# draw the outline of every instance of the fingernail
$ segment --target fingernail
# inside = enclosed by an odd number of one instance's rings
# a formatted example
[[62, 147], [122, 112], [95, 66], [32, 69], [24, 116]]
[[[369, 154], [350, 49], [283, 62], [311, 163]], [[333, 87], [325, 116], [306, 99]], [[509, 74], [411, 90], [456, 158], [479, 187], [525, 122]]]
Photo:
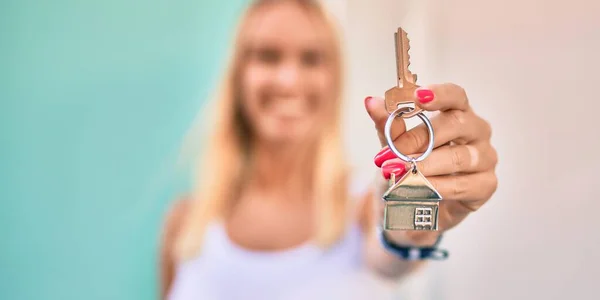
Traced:
[[394, 174], [396, 178], [400, 177], [402, 175], [406, 172], [406, 166], [404, 163], [398, 162], [394, 162], [396, 163], [391, 163], [387, 165], [382, 168], [382, 173], [385, 179], [390, 179], [392, 173]]
[[375, 156], [374, 161], [374, 162], [377, 167], [381, 167], [385, 161], [386, 161], [390, 159], [397, 158], [395, 154], [388, 148], [390, 147], [385, 147]]
[[373, 97], [369, 96], [365, 98], [364, 101], [365, 107], [367, 107], [369, 102], [372, 98]]
[[417, 89], [416, 92], [416, 96], [418, 99], [420, 103], [426, 103], [431, 102], [434, 98], [434, 94], [432, 90], [426, 89]]

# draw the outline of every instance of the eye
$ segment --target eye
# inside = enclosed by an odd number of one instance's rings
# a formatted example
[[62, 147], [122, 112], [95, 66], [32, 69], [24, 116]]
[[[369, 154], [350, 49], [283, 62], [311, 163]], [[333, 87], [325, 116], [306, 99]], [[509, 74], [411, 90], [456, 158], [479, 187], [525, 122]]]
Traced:
[[258, 61], [267, 64], [277, 64], [281, 59], [281, 55], [280, 51], [277, 50], [272, 48], [260, 48], [262, 49], [257, 49], [255, 52], [255, 56]]
[[319, 51], [315, 50], [307, 50], [302, 53], [301, 58], [302, 65], [309, 67], [315, 67], [321, 64], [323, 60], [323, 56]]

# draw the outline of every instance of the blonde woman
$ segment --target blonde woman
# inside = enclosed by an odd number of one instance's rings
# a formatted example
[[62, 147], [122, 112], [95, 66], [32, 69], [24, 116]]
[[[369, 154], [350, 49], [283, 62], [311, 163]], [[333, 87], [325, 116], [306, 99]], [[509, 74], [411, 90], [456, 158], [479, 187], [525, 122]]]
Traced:
[[[361, 188], [361, 183], [352, 182], [344, 158], [340, 130], [340, 116], [342, 81], [342, 57], [334, 28], [317, 2], [306, 0], [259, 0], [251, 4], [239, 28], [232, 61], [212, 116], [216, 119], [211, 136], [199, 165], [200, 171], [197, 187], [189, 197], [174, 204], [166, 219], [161, 255], [162, 296], [173, 300], [196, 299], [282, 299], [287, 294], [315, 281], [324, 282], [363, 270], [369, 270], [384, 277], [397, 278], [408, 274], [423, 262], [406, 260], [384, 247], [375, 230], [381, 217], [380, 202], [382, 187], [391, 173], [401, 176], [407, 165], [398, 159], [385, 147], [375, 158], [375, 164], [382, 169], [381, 180], [371, 187]], [[387, 232], [387, 239], [391, 244], [416, 247], [432, 246], [443, 232], [455, 226], [489, 199], [496, 189], [496, 153], [490, 143], [490, 126], [470, 109], [464, 90], [453, 84], [441, 84], [419, 89], [415, 95], [418, 105], [427, 111], [441, 111], [432, 121], [436, 134], [434, 151], [420, 168], [445, 199], [440, 209], [440, 232]], [[396, 147], [405, 154], [421, 153], [427, 145], [427, 133], [422, 126], [406, 132], [402, 122], [396, 122], [392, 131]], [[382, 98], [366, 97], [365, 108], [373, 120], [380, 137], [387, 115]]]

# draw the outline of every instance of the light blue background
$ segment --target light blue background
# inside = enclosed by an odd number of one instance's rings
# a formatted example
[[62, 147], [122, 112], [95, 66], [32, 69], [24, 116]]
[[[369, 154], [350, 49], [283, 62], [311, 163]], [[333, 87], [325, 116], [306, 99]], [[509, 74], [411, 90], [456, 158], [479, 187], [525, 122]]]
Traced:
[[151, 299], [157, 296], [157, 249], [160, 224], [168, 202], [186, 187], [186, 172], [175, 167], [182, 139], [205, 98], [212, 93], [228, 51], [234, 25], [243, 7], [244, 0], [210, 1], [175, 0], [167, 1], [106, 0], [102, 1], [68, 0], [43, 1], [23, 0], [3, 0], [0, 6], [0, 299]]

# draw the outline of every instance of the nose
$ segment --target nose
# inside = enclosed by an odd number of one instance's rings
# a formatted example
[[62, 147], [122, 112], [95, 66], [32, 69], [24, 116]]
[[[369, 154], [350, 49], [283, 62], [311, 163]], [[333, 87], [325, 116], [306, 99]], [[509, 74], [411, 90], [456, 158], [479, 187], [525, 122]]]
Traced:
[[301, 84], [301, 72], [300, 68], [296, 64], [292, 62], [288, 62], [280, 65], [277, 70], [276, 75], [276, 81], [277, 87], [283, 91], [290, 93], [296, 92]]

